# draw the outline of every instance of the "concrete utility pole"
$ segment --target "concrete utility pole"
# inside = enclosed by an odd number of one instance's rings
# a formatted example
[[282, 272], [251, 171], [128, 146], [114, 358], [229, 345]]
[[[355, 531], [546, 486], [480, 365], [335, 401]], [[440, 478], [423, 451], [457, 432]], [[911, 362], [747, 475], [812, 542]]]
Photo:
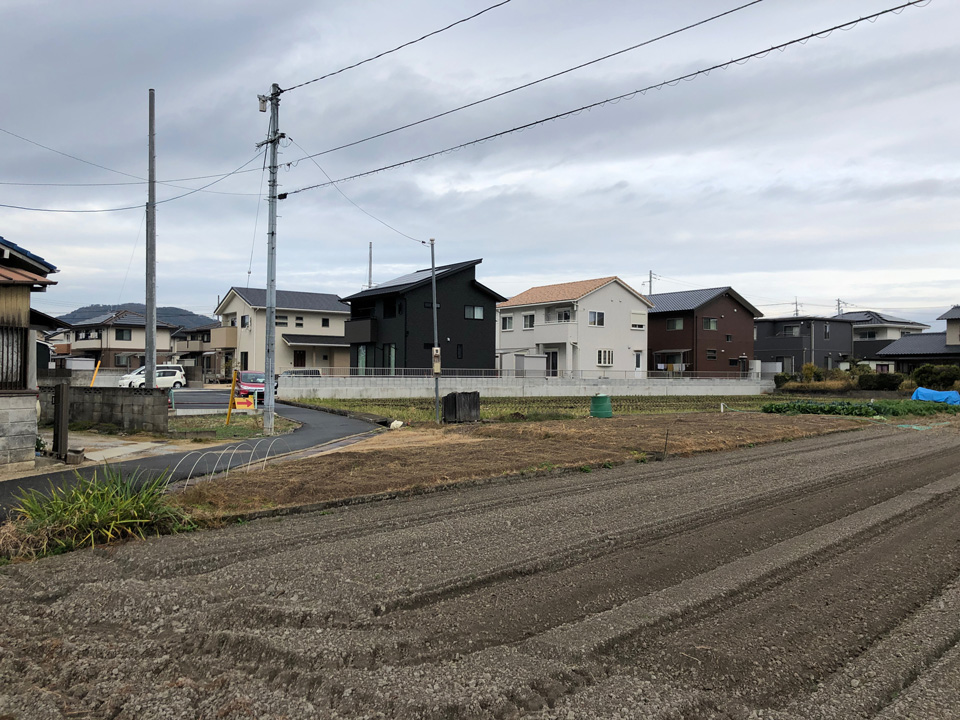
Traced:
[[372, 247], [372, 240], [369, 244], [369, 250], [368, 273], [368, 281], [367, 288], [369, 289], [373, 287], [372, 276], [373, 254]]
[[435, 250], [435, 238], [430, 238], [431, 262], [432, 298], [433, 326], [434, 335], [433, 352], [433, 371], [435, 382], [435, 413], [437, 425], [441, 423], [440, 412], [439, 387], [440, 365], [440, 350], [438, 330], [438, 317], [436, 281]]
[[648, 291], [648, 295], [652, 295], [653, 294], [652, 290], [653, 290], [652, 284], [653, 280], [653, 272], [649, 271]]
[[155, 190], [156, 180], [155, 157], [155, 89], [149, 89], [148, 148], [148, 200], [146, 208], [146, 309], [145, 332], [145, 356], [146, 364], [144, 384], [148, 388], [154, 388], [156, 384], [157, 310], [156, 295], [156, 195]]
[[274, 419], [275, 397], [274, 385], [275, 365], [276, 289], [276, 244], [278, 147], [280, 139], [286, 136], [278, 131], [279, 118], [280, 86], [274, 82], [269, 96], [258, 95], [261, 112], [265, 112], [267, 103], [270, 105], [270, 120], [267, 140], [256, 146], [269, 145], [268, 223], [266, 308], [264, 387], [263, 428], [265, 435], [272, 435], [274, 431]]

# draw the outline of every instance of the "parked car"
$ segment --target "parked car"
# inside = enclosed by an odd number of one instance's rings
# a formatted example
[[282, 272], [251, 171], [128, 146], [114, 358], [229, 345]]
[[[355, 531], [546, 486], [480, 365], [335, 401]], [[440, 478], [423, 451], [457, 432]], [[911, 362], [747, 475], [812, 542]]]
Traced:
[[[180, 388], [186, 385], [185, 373], [182, 365], [176, 364], [159, 364], [157, 368], [157, 387], [166, 388]], [[145, 387], [145, 378], [146, 368], [142, 367], [121, 377], [118, 384], [119, 387], [131, 387], [140, 388]], [[174, 374], [167, 374], [167, 371], [174, 371]]]
[[264, 393], [265, 373], [261, 371], [239, 371], [236, 386], [236, 395], [243, 397], [251, 395], [256, 395], [259, 399], [263, 399]]

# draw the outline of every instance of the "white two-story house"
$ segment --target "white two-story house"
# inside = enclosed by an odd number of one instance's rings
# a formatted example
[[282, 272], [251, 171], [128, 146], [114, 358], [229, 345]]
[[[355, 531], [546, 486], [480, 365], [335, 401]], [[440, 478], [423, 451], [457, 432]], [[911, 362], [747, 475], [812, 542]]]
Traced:
[[616, 276], [603, 278], [531, 288], [497, 306], [498, 322], [498, 356], [501, 370], [511, 371], [525, 366], [523, 360], [517, 363], [517, 356], [545, 356], [547, 376], [580, 375], [586, 377], [645, 376], [647, 364], [647, 316], [652, 303]]
[[[334, 294], [276, 290], [275, 346], [276, 350], [275, 367], [277, 372], [298, 368], [349, 368], [349, 344], [345, 339], [345, 321], [350, 318], [350, 308]], [[214, 312], [221, 318], [221, 327], [211, 329], [210, 351], [218, 355], [217, 361], [227, 374], [232, 370], [263, 370], [265, 362], [266, 326], [266, 289], [231, 287]]]

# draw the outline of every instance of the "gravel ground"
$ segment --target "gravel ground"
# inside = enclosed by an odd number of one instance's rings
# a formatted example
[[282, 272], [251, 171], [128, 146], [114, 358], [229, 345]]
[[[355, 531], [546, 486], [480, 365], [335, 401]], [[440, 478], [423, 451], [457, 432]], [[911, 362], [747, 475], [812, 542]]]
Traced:
[[83, 552], [0, 569], [4, 632], [0, 636], [0, 718], [449, 718], [898, 718], [960, 718], [960, 523], [960, 446], [955, 428], [921, 432], [883, 427], [855, 432], [603, 470], [501, 482], [383, 503], [374, 503]]

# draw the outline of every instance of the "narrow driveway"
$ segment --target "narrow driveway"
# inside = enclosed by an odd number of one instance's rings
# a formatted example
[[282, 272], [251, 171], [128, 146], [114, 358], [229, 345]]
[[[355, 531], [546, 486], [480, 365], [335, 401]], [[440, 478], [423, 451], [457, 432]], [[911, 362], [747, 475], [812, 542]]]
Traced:
[[[130, 473], [139, 471], [145, 479], [156, 477], [165, 472], [169, 473], [170, 482], [211, 474], [265, 460], [276, 456], [310, 449], [335, 441], [375, 431], [375, 426], [363, 421], [310, 409], [276, 404], [277, 414], [300, 423], [300, 427], [292, 433], [275, 437], [231, 442], [223, 445], [111, 463], [111, 467]], [[51, 483], [58, 486], [71, 481], [75, 476], [73, 468], [0, 482], [0, 516], [5, 516], [5, 511], [14, 501], [14, 497], [27, 489], [47, 490]], [[90, 465], [79, 469], [82, 475], [89, 477], [100, 466]]]

